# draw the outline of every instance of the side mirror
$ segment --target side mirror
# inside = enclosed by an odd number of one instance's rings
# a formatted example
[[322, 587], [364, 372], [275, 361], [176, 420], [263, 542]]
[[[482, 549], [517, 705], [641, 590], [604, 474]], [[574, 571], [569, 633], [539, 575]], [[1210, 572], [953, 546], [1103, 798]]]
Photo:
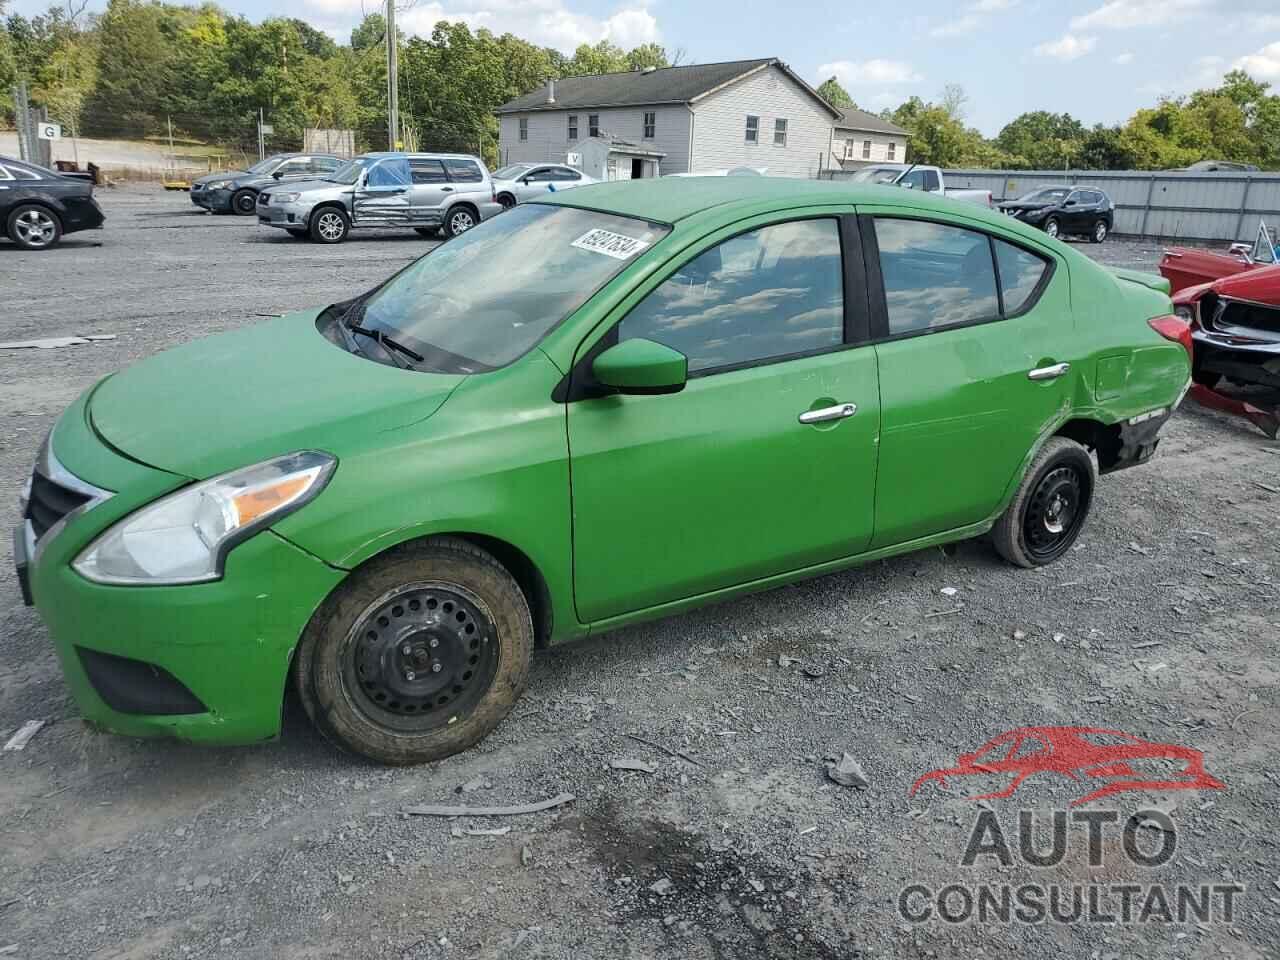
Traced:
[[1075, 206], [1077, 203], [1077, 201], [1073, 199], [1069, 199], [1065, 201], [1064, 206]]
[[686, 356], [671, 348], [648, 339], [630, 339], [622, 342], [606, 350], [595, 359], [592, 366], [593, 374], [600, 383], [629, 395], [660, 395], [680, 392], [686, 386], [688, 361]]
[[278, 180], [282, 179], [283, 173], [279, 169], [272, 174], [273, 179]]

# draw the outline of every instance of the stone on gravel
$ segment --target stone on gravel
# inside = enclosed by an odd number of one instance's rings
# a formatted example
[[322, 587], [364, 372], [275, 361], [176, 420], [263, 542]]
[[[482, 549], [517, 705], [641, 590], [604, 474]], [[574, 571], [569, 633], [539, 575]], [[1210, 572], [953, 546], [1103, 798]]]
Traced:
[[870, 784], [869, 780], [859, 764], [849, 753], [845, 752], [839, 759], [829, 758], [826, 763], [826, 771], [829, 778], [838, 784], [862, 790], [869, 788]]

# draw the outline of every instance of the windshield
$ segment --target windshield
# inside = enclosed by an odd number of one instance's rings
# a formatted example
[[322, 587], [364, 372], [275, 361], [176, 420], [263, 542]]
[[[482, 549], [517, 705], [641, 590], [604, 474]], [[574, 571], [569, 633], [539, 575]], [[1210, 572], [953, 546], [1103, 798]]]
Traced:
[[427, 358], [418, 368], [451, 373], [474, 373], [504, 366], [526, 352], [644, 250], [667, 235], [668, 228], [633, 218], [551, 205], [521, 205], [446, 242], [403, 271], [370, 297], [358, 319], [361, 325], [399, 341]]
[[342, 184], [354, 184], [358, 179], [362, 171], [374, 163], [376, 158], [358, 157], [342, 165], [328, 177], [322, 178], [326, 181]]
[[858, 171], [851, 179], [851, 181], [878, 184], [893, 184], [903, 172], [903, 168], [891, 167], [869, 167]]
[[515, 179], [519, 177], [521, 173], [531, 168], [533, 164], [511, 164], [500, 169], [491, 175], [493, 179]]
[[1065, 200], [1070, 191], [1066, 188], [1048, 188], [1030, 192], [1019, 199], [1019, 202], [1049, 204], [1058, 204]]
[[267, 174], [274, 170], [279, 164], [283, 162], [281, 158], [277, 157], [269, 157], [247, 168], [246, 172], [254, 174]]

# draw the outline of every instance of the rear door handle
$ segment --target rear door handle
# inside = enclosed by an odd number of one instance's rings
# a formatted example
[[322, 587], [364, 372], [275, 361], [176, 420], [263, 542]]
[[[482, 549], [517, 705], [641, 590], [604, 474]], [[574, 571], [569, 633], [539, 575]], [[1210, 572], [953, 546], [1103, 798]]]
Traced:
[[454, 188], [447, 186], [442, 188], [441, 187], [442, 192], [453, 192]]
[[1037, 381], [1047, 381], [1056, 379], [1066, 374], [1070, 368], [1070, 364], [1066, 362], [1062, 362], [1054, 365], [1033, 369], [1027, 373], [1028, 380]]
[[801, 424], [814, 424], [848, 418], [856, 414], [857, 406], [853, 403], [843, 403], [832, 406], [804, 412], [799, 415], [798, 419]]

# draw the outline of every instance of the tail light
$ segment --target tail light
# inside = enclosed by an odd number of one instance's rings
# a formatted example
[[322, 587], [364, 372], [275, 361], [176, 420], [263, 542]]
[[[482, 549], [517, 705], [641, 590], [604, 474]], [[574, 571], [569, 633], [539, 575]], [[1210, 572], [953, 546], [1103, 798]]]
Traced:
[[1180, 343], [1186, 350], [1190, 359], [1193, 353], [1193, 340], [1190, 324], [1180, 317], [1173, 315], [1165, 315], [1148, 320], [1149, 326], [1167, 340]]

